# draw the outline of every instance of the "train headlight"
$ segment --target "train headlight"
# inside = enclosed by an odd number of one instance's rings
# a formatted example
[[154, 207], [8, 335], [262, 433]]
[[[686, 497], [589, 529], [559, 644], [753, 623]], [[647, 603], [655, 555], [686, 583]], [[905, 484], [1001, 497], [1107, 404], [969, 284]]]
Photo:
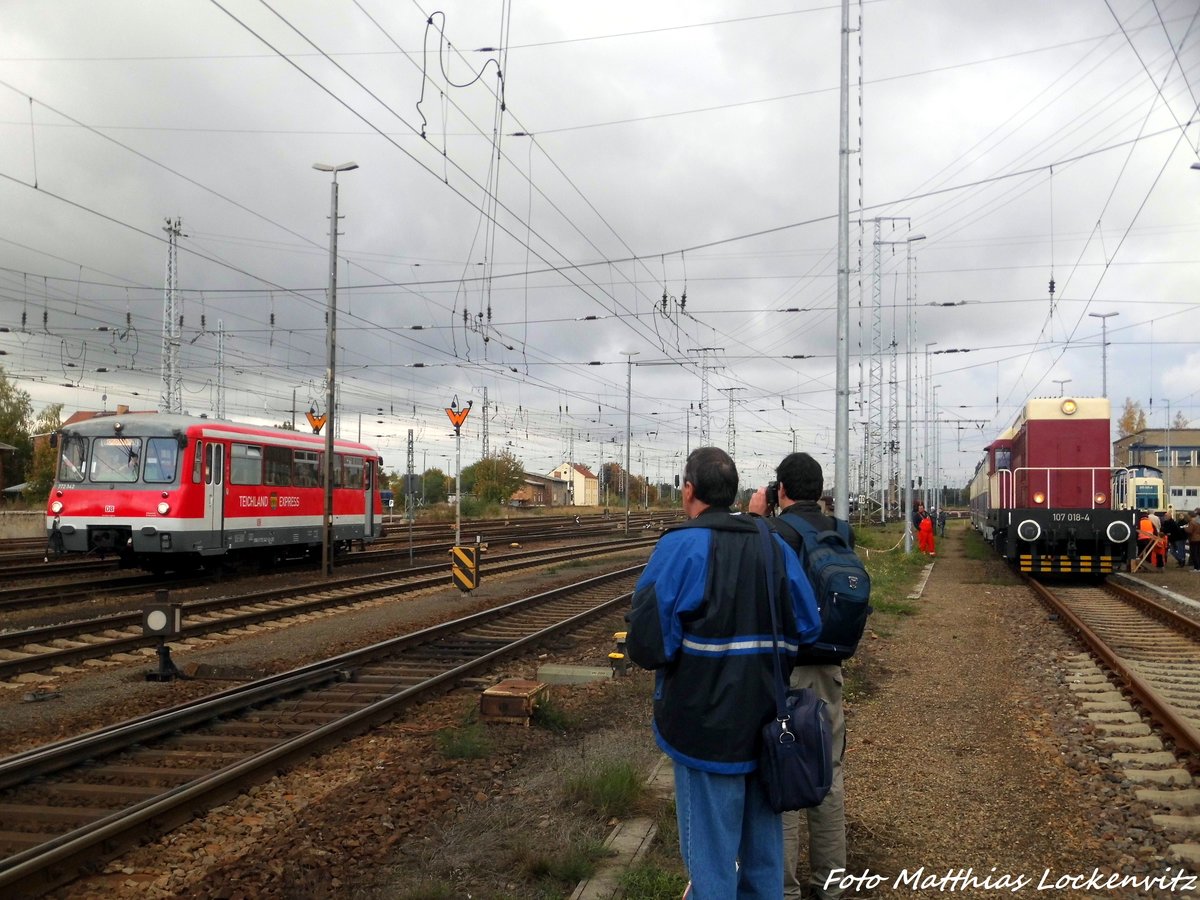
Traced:
[[1046, 499], [1045, 493], [1041, 491], [1038, 491], [1033, 494], [1033, 499], [1035, 504], [1043, 504]]
[[157, 504], [157, 511], [159, 515], [167, 515], [170, 510], [170, 504], [165, 501], [163, 501]]
[[56, 500], [50, 504], [50, 508], [51, 512], [57, 515], [61, 513], [64, 507], [61, 501]]
[[1097, 492], [1094, 498], [1096, 506], [1102, 505], [1106, 503], [1108, 499], [1107, 495], [1102, 492]]
[[1061, 410], [1064, 415], [1072, 415], [1077, 411], [1078, 407], [1076, 401], [1068, 399], [1063, 401], [1060, 407]]

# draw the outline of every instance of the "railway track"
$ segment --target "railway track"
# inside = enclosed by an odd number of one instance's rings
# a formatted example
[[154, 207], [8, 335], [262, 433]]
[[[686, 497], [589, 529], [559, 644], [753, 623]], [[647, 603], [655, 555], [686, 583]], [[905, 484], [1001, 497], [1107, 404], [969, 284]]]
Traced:
[[[346, 607], [388, 596], [395, 596], [448, 584], [448, 566], [442, 563], [362, 576], [343, 577], [313, 584], [265, 590], [183, 604], [184, 623], [178, 641], [336, 607]], [[157, 638], [143, 634], [140, 610], [78, 621], [0, 633], [0, 679], [10, 679], [25, 673], [42, 671], [157, 646]], [[488, 575], [650, 546], [658, 533], [649, 533], [629, 539], [581, 547], [513, 552], [488, 561], [483, 571]]]
[[[1170, 848], [1180, 860], [1200, 861], [1200, 791], [1193, 786], [1193, 774], [1200, 770], [1200, 623], [1112, 581], [1102, 586], [1049, 587], [1032, 579], [1029, 583], [1042, 600], [1076, 632], [1092, 654], [1125, 689], [1118, 692], [1106, 672], [1087, 656], [1070, 661], [1072, 688], [1080, 702], [1081, 714], [1089, 721], [1128, 781], [1145, 786], [1137, 792], [1138, 799], [1168, 810], [1150, 818], [1179, 841]], [[1143, 714], [1173, 741], [1172, 753], [1143, 719]]]
[[188, 703], [0, 760], [0, 892], [7, 896], [34, 896], [90, 870], [135, 844], [162, 834], [299, 761], [403, 714], [410, 704], [433, 693], [447, 691], [468, 677], [483, 673], [500, 660], [528, 650], [627, 603], [641, 565], [548, 592], [219, 693]]
[[[29, 578], [36, 576], [44, 579], [67, 572], [71, 577], [42, 584], [0, 588], [0, 612], [86, 601], [106, 592], [136, 592], [192, 585], [220, 579], [227, 571], [220, 566], [198, 572], [169, 575], [130, 575], [98, 580], [87, 574], [98, 571], [118, 571], [117, 560], [72, 561], [31, 567], [25, 570]], [[388, 538], [375, 543], [371, 549], [337, 556], [336, 567], [367, 565], [425, 557], [444, 556], [454, 542], [446, 536], [446, 525], [440, 524], [426, 529], [424, 543], [408, 545], [408, 536]], [[610, 519], [579, 526], [573, 524], [557, 527], [533, 529], [500, 526], [472, 531], [469, 536], [471, 543], [478, 536], [486, 543], [533, 542], [579, 538], [610, 538], [624, 528]], [[649, 530], [671, 519], [658, 516], [637, 524], [638, 532]], [[0, 579], [6, 579], [19, 569], [0, 568]], [[529, 524], [539, 524], [541, 520], [531, 520]]]

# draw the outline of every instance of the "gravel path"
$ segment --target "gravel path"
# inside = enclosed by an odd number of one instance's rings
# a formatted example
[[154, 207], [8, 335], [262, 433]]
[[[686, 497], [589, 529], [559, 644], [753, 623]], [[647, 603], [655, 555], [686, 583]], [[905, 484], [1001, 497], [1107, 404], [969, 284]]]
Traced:
[[[1017, 580], [997, 563], [966, 559], [962, 531], [943, 541], [915, 616], [900, 624], [892, 638], [879, 642], [866, 667], [876, 688], [847, 715], [851, 747], [845, 766], [851, 842], [849, 873], [860, 876], [868, 871], [885, 876], [873, 888], [865, 879], [850, 896], [900, 896], [954, 892], [971, 898], [1011, 894], [1045, 897], [1166, 897], [1174, 894], [1160, 890], [1089, 890], [1085, 887], [1038, 888], [1070, 876], [1090, 876], [1094, 869], [1132, 875], [1157, 875], [1179, 866], [1166, 862], [1167, 840], [1148, 829], [1148, 809], [1134, 800], [1132, 787], [1112, 776], [1107, 758], [1080, 724], [1063, 665], [1080, 650]], [[936, 881], [970, 869], [977, 882]], [[913, 888], [929, 878], [927, 889]]]

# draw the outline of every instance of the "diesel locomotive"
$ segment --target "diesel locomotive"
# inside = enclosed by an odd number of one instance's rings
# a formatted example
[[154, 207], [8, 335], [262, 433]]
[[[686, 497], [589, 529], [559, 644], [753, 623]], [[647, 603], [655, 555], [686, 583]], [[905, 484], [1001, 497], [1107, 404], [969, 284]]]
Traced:
[[1136, 511], [1116, 508], [1111, 495], [1114, 469], [1111, 464], [1110, 405], [1106, 398], [1031, 398], [1012, 426], [988, 446], [970, 484], [971, 523], [1002, 556], [1024, 573], [1105, 575], [1123, 567], [1136, 551]]

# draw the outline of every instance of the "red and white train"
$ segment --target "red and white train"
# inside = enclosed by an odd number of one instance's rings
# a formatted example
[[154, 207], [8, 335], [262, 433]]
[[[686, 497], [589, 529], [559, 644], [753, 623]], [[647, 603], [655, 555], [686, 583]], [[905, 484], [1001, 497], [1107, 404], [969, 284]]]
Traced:
[[[56, 482], [49, 498], [46, 521], [50, 547], [59, 552], [117, 554], [125, 564], [156, 570], [189, 568], [225, 556], [259, 556], [267, 560], [321, 551], [324, 516], [324, 437], [315, 435], [172, 414], [133, 413], [98, 416], [63, 428], [53, 438], [60, 454]], [[382, 509], [378, 487], [381, 459], [370, 446], [341, 440], [335, 442], [333, 505], [334, 549], [345, 549], [354, 541], [370, 541], [382, 535]]]
[[1013, 426], [988, 446], [970, 484], [971, 523], [1000, 554], [1024, 572], [1108, 574], [1123, 566], [1136, 551], [1137, 511], [1113, 509], [1109, 401], [1104, 398], [1055, 398], [1030, 399]]

